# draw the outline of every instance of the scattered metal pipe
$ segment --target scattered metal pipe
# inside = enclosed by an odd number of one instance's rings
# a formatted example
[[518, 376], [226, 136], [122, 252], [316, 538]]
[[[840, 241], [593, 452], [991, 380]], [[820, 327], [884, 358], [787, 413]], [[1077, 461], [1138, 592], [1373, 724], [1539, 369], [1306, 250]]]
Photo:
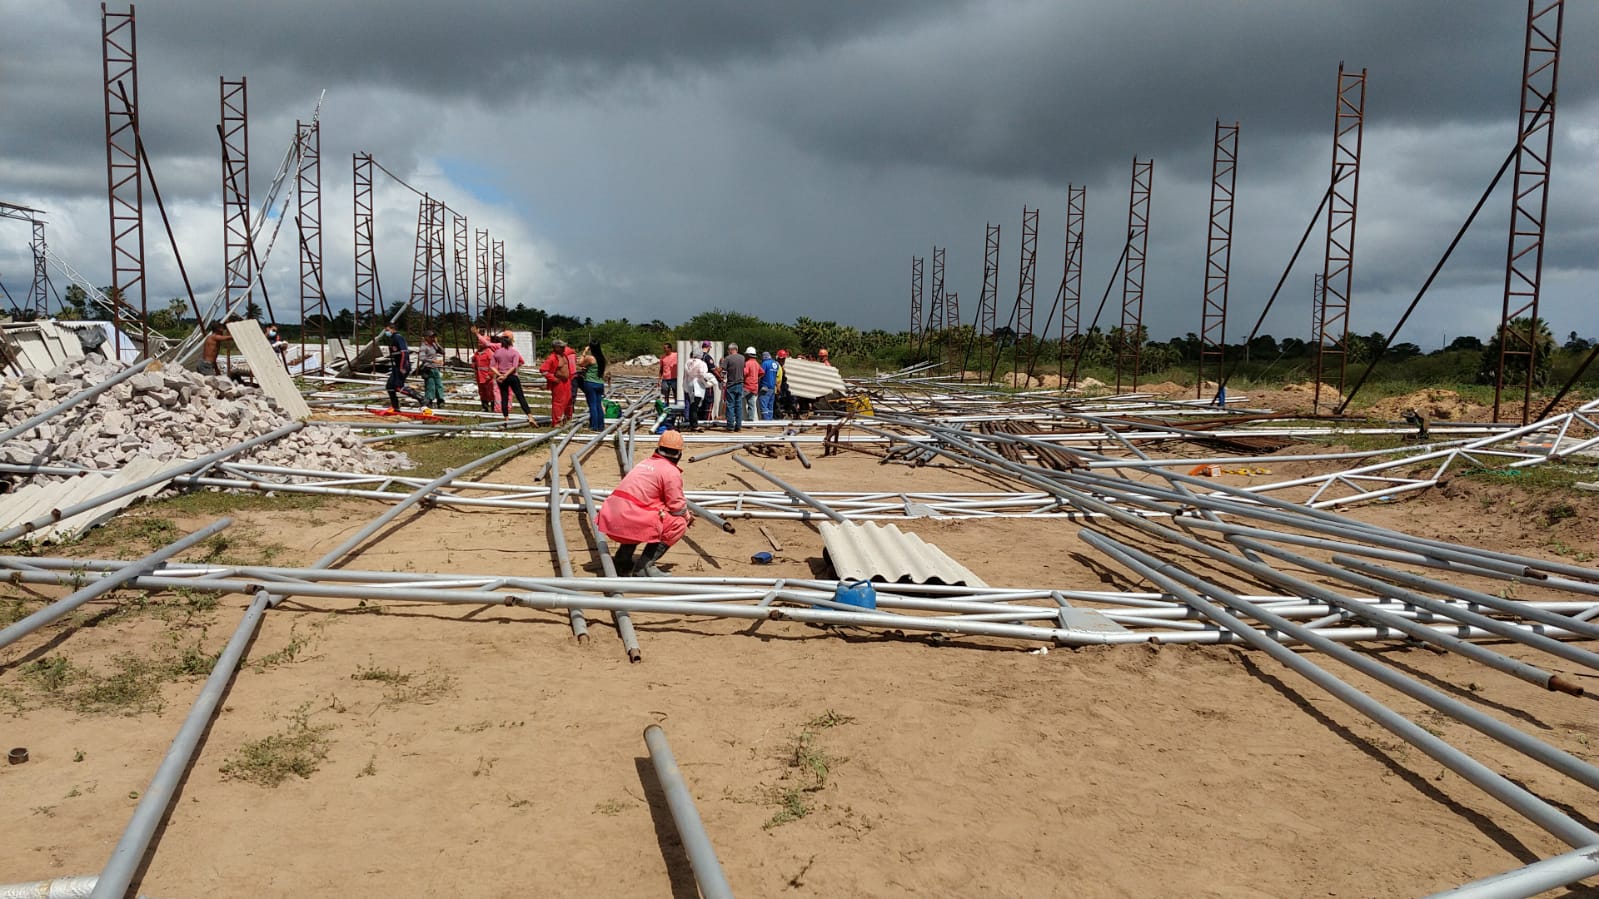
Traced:
[[0, 631], [0, 649], [71, 612], [89, 601], [152, 571], [166, 560], [230, 526], [233, 519], [225, 517], [144, 557], [100, 578], [65, 597], [38, 610]]
[[[618, 576], [613, 558], [609, 550], [605, 535], [599, 531], [597, 524], [597, 510], [581, 464], [573, 464], [573, 470], [579, 490], [584, 502], [584, 510], [589, 518], [602, 570], [606, 577], [613, 578]], [[626, 610], [612, 610], [613, 620], [630, 662], [635, 663], [642, 661], [642, 657], [630, 616]], [[607, 593], [616, 597], [620, 592]]]
[[560, 431], [550, 431], [520, 442], [448, 471], [413, 492], [313, 564], [312, 568], [327, 568], [332, 566], [408, 508], [421, 501], [465, 472], [493, 463], [539, 445], [558, 435]]
[[[571, 578], [573, 574], [569, 551], [566, 545], [558, 500], [557, 478], [560, 465], [559, 446], [552, 453], [549, 466], [549, 500], [546, 520], [548, 536], [562, 577]], [[568, 620], [574, 637], [579, 644], [586, 644], [588, 640], [586, 619], [582, 609], [576, 606], [572, 606], [567, 609]], [[574, 467], [580, 464], [574, 459]]]
[[218, 659], [149, 785], [142, 794], [128, 826], [119, 840], [91, 893], [92, 899], [123, 899], [141, 863], [204, 734], [207, 729], [248, 645], [258, 629], [265, 610], [279, 601], [265, 590], [257, 593]]
[[765, 478], [796, 499], [807, 504], [835, 522], [844, 523], [848, 520], [834, 509], [757, 466], [742, 457], [735, 457], [735, 461], [757, 474]]
[[96, 875], [61, 877], [43, 881], [0, 885], [0, 899], [89, 899], [98, 879]]
[[676, 828], [690, 862], [701, 896], [705, 899], [732, 899], [733, 894], [694, 803], [692, 794], [670, 748], [663, 730], [653, 723], [644, 730], [644, 737], [657, 778], [663, 790]]
[[1527, 899], [1599, 875], [1599, 845], [1591, 845], [1510, 871], [1431, 895], [1426, 899]]
[[[1352, 707], [1574, 848], [1599, 844], [1598, 835], [1548, 803], [1296, 653], [1275, 642], [1188, 586], [1195, 578], [1175, 566], [1098, 533], [1087, 530], [1078, 533], [1082, 539], [1134, 571], [1163, 586], [1219, 624]], [[1216, 585], [1201, 581], [1204, 593], [1229, 607], [1243, 610], [1263, 621], [1271, 621], [1271, 615]], [[1354, 654], [1280, 618], [1271, 624], [1287, 633], [1300, 632], [1320, 651]]]

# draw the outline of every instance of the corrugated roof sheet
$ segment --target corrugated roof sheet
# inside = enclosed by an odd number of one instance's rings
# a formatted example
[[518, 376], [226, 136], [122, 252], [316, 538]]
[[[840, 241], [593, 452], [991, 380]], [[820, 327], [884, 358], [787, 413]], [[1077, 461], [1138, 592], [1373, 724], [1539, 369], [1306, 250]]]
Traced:
[[902, 532], [894, 525], [879, 526], [871, 522], [837, 524], [825, 521], [819, 525], [825, 548], [824, 555], [830, 561], [839, 577], [848, 580], [861, 579], [902, 583], [931, 583], [980, 587], [988, 586], [974, 574], [933, 545], [927, 543], [915, 534]]
[[236, 345], [249, 362], [253, 377], [264, 392], [275, 401], [284, 412], [292, 418], [304, 420], [310, 416], [310, 409], [275, 351], [271, 348], [259, 323], [252, 319], [230, 323], [227, 327]]
[[[51, 514], [53, 510], [59, 510], [147, 478], [162, 470], [167, 462], [140, 456], [134, 458], [123, 468], [107, 475], [95, 472], [52, 483], [27, 485], [0, 498], [0, 529], [4, 529]], [[18, 539], [36, 543], [70, 539], [113, 516], [124, 507], [139, 499], [152, 495], [165, 487], [163, 482], [30, 533]]]
[[784, 375], [791, 393], [796, 397], [803, 399], [817, 399], [839, 393], [843, 393], [846, 389], [842, 376], [836, 368], [816, 362], [791, 358], [784, 363]]

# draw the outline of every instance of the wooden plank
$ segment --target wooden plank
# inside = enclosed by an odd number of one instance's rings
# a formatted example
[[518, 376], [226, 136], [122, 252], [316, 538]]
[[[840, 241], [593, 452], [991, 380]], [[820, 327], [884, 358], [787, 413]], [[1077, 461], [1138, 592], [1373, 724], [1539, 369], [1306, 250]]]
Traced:
[[310, 416], [309, 406], [294, 384], [279, 356], [271, 348], [260, 325], [251, 319], [231, 323], [227, 326], [235, 344], [249, 363], [252, 375], [265, 393], [276, 401], [286, 414], [297, 420], [304, 420]]

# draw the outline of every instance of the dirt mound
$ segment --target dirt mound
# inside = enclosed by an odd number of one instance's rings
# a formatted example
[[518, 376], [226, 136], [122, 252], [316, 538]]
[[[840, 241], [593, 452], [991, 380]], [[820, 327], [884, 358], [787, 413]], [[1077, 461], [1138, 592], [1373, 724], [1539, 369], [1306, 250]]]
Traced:
[[1402, 419], [1407, 412], [1412, 410], [1432, 421], [1467, 421], [1486, 420], [1492, 417], [1492, 408], [1463, 397], [1456, 391], [1442, 388], [1430, 388], [1377, 401], [1366, 411], [1373, 417], [1392, 420]]
[[1140, 384], [1136, 392], [1162, 396], [1183, 395], [1191, 393], [1194, 388], [1169, 381], [1147, 384]]

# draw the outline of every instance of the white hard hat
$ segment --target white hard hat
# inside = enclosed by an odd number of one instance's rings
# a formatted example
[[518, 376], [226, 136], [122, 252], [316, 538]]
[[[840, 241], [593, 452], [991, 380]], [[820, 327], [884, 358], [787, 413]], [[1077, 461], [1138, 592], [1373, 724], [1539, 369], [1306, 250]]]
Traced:
[[746, 347], [745, 354], [749, 355], [753, 355], [756, 351], [754, 346]]

